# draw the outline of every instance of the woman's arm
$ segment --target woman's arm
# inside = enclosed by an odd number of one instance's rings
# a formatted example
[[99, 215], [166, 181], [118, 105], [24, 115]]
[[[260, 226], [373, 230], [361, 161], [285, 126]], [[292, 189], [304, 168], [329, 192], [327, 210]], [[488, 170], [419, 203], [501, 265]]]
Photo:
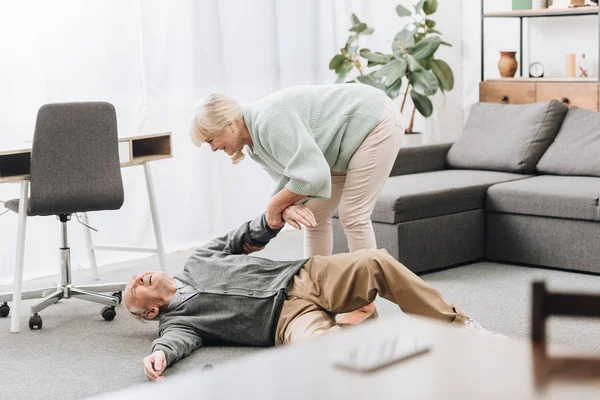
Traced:
[[307, 196], [294, 193], [289, 190], [284, 188], [275, 195], [267, 205], [266, 216], [267, 221], [270, 226], [283, 226], [284, 222], [282, 216], [284, 210], [299, 201], [305, 198]]

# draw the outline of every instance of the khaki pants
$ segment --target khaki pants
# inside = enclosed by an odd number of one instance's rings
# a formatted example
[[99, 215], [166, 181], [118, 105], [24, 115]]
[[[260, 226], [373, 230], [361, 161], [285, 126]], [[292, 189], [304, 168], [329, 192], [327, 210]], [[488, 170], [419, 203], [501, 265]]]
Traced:
[[340, 329], [336, 324], [335, 314], [351, 312], [368, 304], [374, 300], [377, 294], [396, 304], [406, 313], [424, 316], [452, 323], [463, 324], [467, 316], [442, 298], [441, 294], [396, 260], [385, 250], [363, 250], [352, 253], [347, 253], [330, 256], [316, 256], [311, 258], [295, 277], [287, 298], [283, 305], [276, 331], [276, 345], [288, 344], [321, 335], [331, 330]]
[[313, 213], [317, 222], [317, 227], [304, 228], [304, 256], [308, 258], [317, 255], [331, 255], [333, 247], [332, 216], [339, 206], [339, 215], [347, 240], [350, 252], [362, 249], [373, 249], [377, 248], [371, 218], [374, 206], [379, 195], [388, 178], [401, 146], [404, 130], [401, 126], [401, 116], [395, 103], [390, 100], [385, 106], [378, 125], [369, 134], [351, 158], [346, 173], [332, 173], [332, 189], [330, 198], [309, 200], [305, 204]]

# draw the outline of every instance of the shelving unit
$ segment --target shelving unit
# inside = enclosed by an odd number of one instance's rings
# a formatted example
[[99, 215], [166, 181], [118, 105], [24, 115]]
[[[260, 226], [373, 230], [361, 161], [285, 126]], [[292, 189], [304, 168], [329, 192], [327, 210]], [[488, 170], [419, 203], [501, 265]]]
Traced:
[[574, 78], [572, 77], [546, 77], [540, 78], [518, 77], [514, 77], [512, 78], [499, 78], [489, 79], [486, 81], [518, 82], [549, 82], [547, 83], [556, 82], [564, 82], [579, 83], [583, 82], [588, 83], [596, 83], [598, 82], [597, 78], [591, 77]]
[[[600, 7], [594, 6], [577, 7], [565, 9], [550, 9], [524, 10], [500, 12], [494, 12], [484, 13], [484, 0], [481, 0], [481, 81], [485, 81], [484, 66], [484, 31], [486, 18], [519, 18], [519, 35], [520, 39], [519, 56], [519, 68], [521, 77], [514, 80], [524, 80], [531, 81], [530, 78], [523, 77], [523, 18], [560, 17], [589, 16], [598, 15], [598, 20], [599, 32], [600, 34], [600, 15], [599, 11]], [[600, 82], [600, 62], [598, 68], [598, 78], [592, 80], [577, 78], [577, 82]], [[570, 78], [546, 78], [549, 79], [561, 79], [561, 81], [570, 81]], [[600, 38], [599, 40], [599, 55], [600, 53]]]

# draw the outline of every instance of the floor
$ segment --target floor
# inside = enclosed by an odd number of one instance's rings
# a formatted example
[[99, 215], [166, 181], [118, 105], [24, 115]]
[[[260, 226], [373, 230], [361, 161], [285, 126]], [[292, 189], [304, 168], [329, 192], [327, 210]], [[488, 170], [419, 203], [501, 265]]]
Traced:
[[[149, 352], [151, 343], [157, 334], [157, 322], [141, 323], [128, 316], [120, 306], [113, 322], [105, 322], [100, 315], [101, 306], [74, 299], [66, 299], [42, 312], [44, 325], [41, 331], [30, 331], [27, 325], [29, 300], [22, 303], [21, 333], [9, 334], [10, 318], [0, 319], [0, 368], [3, 372], [0, 399], [37, 399], [59, 397], [63, 399], [79, 399], [138, 384], [148, 384], [142, 372], [141, 361]], [[530, 305], [530, 287], [533, 280], [544, 279], [552, 289], [587, 291], [597, 291], [600, 286], [600, 276], [596, 276], [494, 263], [483, 262], [424, 275], [423, 279], [441, 291], [445, 298], [460, 307], [487, 327], [514, 337], [526, 337], [529, 333]], [[550, 326], [550, 343], [568, 345], [578, 352], [600, 354], [600, 322], [571, 318], [551, 319]], [[257, 348], [216, 346], [201, 349], [165, 372], [167, 378], [183, 371], [222, 363], [261, 350]], [[275, 259], [291, 259], [302, 258], [301, 238], [296, 231], [285, 231], [259, 255]], [[134, 273], [157, 268], [157, 260], [151, 258], [102, 267], [101, 274], [107, 282], [128, 280]], [[181, 252], [167, 255], [168, 273], [179, 274], [190, 252]], [[381, 319], [400, 313], [397, 307], [381, 298], [377, 302]], [[26, 288], [52, 286], [57, 276], [26, 282]], [[74, 271], [73, 282], [91, 283], [89, 270]], [[0, 293], [11, 289], [6, 286], [0, 286]]]

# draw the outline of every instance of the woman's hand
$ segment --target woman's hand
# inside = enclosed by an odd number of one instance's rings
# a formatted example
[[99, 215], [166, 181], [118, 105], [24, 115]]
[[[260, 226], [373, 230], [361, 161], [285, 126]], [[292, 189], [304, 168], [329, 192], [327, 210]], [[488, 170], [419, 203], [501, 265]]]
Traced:
[[281, 213], [276, 213], [270, 212], [267, 208], [266, 215], [266, 221], [270, 228], [273, 229], [278, 229], [284, 226], [285, 225], [285, 221], [284, 221]]
[[317, 222], [315, 217], [311, 210], [303, 204], [296, 204], [292, 205], [285, 209], [282, 216], [283, 220], [295, 228], [299, 230], [301, 229], [301, 226], [310, 227], [317, 227]]

